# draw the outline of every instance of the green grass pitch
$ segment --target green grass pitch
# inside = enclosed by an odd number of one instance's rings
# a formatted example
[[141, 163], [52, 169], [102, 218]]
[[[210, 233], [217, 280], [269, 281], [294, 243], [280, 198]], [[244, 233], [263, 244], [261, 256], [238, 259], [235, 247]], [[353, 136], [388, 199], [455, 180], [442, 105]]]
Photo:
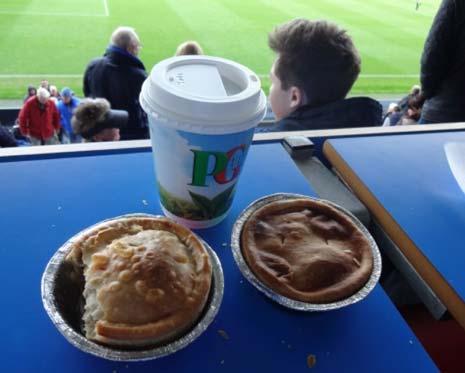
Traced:
[[306, 17], [312, 19], [327, 19], [338, 23], [348, 30], [362, 56], [362, 73], [350, 94], [405, 93], [412, 84], [418, 83], [419, 63], [424, 41], [441, 0], [422, 0], [418, 11], [414, 0], [163, 0], [1, 0], [0, 8], [0, 98], [22, 98], [29, 83], [38, 85], [41, 79], [47, 79], [59, 89], [68, 84], [80, 97], [82, 93], [82, 75], [87, 64], [91, 58], [102, 55], [112, 32], [119, 25], [134, 26], [144, 46], [140, 56], [149, 71], [156, 62], [173, 55], [178, 44], [186, 40], [193, 39], [199, 41], [207, 54], [228, 58], [244, 64], [260, 75], [266, 93], [269, 85], [268, 72], [274, 57], [267, 45], [267, 34], [277, 25], [296, 17]]

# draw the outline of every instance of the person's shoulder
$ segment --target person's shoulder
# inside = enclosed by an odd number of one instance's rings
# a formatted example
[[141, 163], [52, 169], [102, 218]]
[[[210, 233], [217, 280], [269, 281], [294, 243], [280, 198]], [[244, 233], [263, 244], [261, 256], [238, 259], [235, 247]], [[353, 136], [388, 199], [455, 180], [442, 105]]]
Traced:
[[144, 75], [146, 76], [147, 75], [145, 66], [142, 61], [139, 58], [135, 57], [131, 57], [133, 58], [128, 57], [126, 61], [126, 64], [131, 70], [134, 74]]
[[58, 111], [58, 107], [56, 103], [53, 100], [49, 99], [48, 101], [47, 99], [46, 105], [50, 110], [54, 111]]
[[139, 82], [145, 80], [148, 76], [144, 66], [141, 61], [140, 63], [132, 63], [128, 65], [126, 69], [124, 69], [124, 74], [127, 74], [134, 78], [136, 82]]
[[87, 66], [86, 70], [89, 70], [100, 64], [104, 63], [104, 64], [108, 62], [106, 57], [104, 56], [99, 56], [101, 57], [96, 57], [90, 60], [90, 61]]
[[32, 107], [37, 102], [36, 97], [37, 96], [32, 96], [26, 100], [23, 104], [21, 108], [21, 110], [24, 110]]
[[357, 97], [352, 97], [341, 100], [341, 103], [350, 107], [352, 107], [359, 110], [373, 110], [378, 111], [382, 113], [383, 108], [381, 103], [377, 100], [373, 98], [364, 96], [359, 96]]
[[102, 56], [93, 57], [90, 61], [89, 64], [96, 63], [101, 62], [99, 61], [104, 61], [108, 60], [108, 56], [106, 55], [104, 55]]
[[273, 124], [269, 125], [258, 126], [255, 132], [261, 133], [270, 132], [297, 131], [306, 129], [301, 121], [291, 116], [289, 116], [278, 121]]
[[25, 102], [24, 105], [32, 105], [30, 104], [34, 102], [37, 101], [36, 98], [38, 96], [33, 96], [29, 97]]
[[141, 66], [135, 67], [133, 71], [134, 71], [134, 74], [145, 79], [148, 77], [146, 76], [148, 76], [144, 66], [143, 65]]

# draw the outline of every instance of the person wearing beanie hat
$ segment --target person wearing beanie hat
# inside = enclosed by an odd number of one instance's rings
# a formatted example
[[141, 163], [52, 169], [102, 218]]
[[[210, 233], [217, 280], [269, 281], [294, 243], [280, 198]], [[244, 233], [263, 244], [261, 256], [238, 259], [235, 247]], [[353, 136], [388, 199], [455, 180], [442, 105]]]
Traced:
[[64, 87], [61, 91], [61, 99], [58, 101], [57, 106], [60, 115], [60, 119], [62, 127], [61, 137], [61, 141], [63, 144], [72, 143], [82, 143], [82, 137], [74, 132], [71, 123], [73, 112], [77, 107], [80, 102], [78, 98], [74, 96], [70, 88]]
[[82, 100], [76, 109], [71, 121], [74, 132], [82, 136], [87, 142], [110, 141], [118, 141], [120, 138], [120, 128], [125, 126], [128, 121], [128, 112], [123, 110], [112, 110], [109, 102], [105, 99], [101, 98], [91, 99], [87, 98]]
[[71, 89], [67, 87], [64, 87], [61, 91], [60, 95], [62, 98], [65, 97], [72, 97], [73, 95], [73, 93]]
[[36, 95], [37, 91], [34, 85], [30, 84], [29, 83], [27, 93], [24, 97], [23, 99], [23, 103], [25, 102], [31, 97]]
[[37, 91], [37, 95], [29, 98], [24, 104], [20, 111], [18, 119], [21, 133], [25, 136], [29, 137], [32, 145], [52, 145], [58, 143], [57, 133], [60, 131], [61, 127], [58, 111], [56, 106], [50, 99], [50, 94], [46, 89], [41, 87]]

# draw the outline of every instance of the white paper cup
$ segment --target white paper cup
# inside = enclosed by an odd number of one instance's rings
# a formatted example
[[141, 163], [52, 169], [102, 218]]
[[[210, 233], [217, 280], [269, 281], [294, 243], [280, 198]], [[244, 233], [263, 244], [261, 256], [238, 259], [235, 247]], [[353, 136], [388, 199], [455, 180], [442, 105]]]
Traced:
[[254, 128], [263, 118], [266, 112], [266, 98], [261, 88], [259, 79], [256, 74], [244, 66], [229, 60], [207, 56], [183, 56], [166, 59], [154, 66], [149, 77], [143, 84], [140, 99], [141, 105], [148, 115], [155, 167], [161, 206], [165, 215], [191, 228], [206, 228], [217, 224], [225, 218], [231, 206], [237, 181], [244, 163], [254, 132]]

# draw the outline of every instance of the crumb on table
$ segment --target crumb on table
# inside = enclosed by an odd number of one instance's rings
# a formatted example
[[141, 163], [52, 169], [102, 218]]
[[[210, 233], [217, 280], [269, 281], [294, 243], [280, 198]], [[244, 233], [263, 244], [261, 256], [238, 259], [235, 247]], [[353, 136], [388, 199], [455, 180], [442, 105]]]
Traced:
[[218, 334], [225, 340], [229, 340], [229, 336], [227, 332], [224, 330], [220, 329], [219, 331], [218, 329]]
[[316, 356], [312, 354], [311, 354], [307, 356], [307, 364], [308, 368], [313, 368], [316, 364]]

